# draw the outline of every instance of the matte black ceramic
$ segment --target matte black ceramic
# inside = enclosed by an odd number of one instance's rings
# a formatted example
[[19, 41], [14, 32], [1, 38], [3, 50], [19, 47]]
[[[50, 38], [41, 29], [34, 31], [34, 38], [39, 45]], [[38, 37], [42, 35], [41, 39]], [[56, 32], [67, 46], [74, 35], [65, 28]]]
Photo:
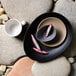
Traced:
[[[71, 25], [67, 19], [63, 16], [57, 13], [53, 12], [51, 13], [46, 13], [41, 15], [34, 20], [31, 25], [27, 30], [26, 34], [25, 35], [24, 45], [24, 49], [28, 57], [29, 57], [34, 60], [41, 62], [46, 62], [51, 60], [57, 57], [63, 53], [70, 44], [72, 39], [72, 29]], [[65, 25], [67, 31], [67, 35], [63, 43], [60, 45], [56, 47], [51, 48], [53, 47], [47, 47], [40, 43], [41, 42], [36, 39], [41, 48], [42, 49], [47, 51], [49, 53], [44, 55], [45, 54], [41, 54], [37, 52], [32, 49], [34, 46], [33, 41], [32, 43], [31, 36], [29, 35], [33, 34], [35, 36], [37, 30], [38, 24], [44, 19], [49, 17], [55, 17], [61, 20], [62, 20], [62, 21]]]

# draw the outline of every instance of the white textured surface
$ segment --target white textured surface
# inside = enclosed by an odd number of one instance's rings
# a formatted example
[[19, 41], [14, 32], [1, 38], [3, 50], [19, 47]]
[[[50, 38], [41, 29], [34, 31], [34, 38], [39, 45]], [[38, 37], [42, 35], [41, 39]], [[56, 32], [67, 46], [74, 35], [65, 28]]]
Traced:
[[55, 3], [55, 7], [54, 12], [57, 12], [63, 15], [69, 20], [72, 25], [73, 31], [73, 37], [72, 42], [70, 46], [65, 53], [66, 56], [76, 56], [76, 2], [75, 2], [72, 0], [58, 0], [56, 4]]
[[53, 1], [51, 0], [1, 0], [3, 6], [5, 10], [9, 17], [14, 18], [16, 18], [21, 21], [24, 20], [30, 23], [38, 16], [41, 14], [47, 12], [50, 8], [51, 10], [52, 4]]
[[16, 38], [9, 37], [5, 32], [4, 28], [5, 26], [4, 25], [0, 25], [0, 64], [4, 64], [8, 65], [12, 63], [13, 62], [14, 62], [20, 57], [24, 55], [25, 55], [23, 48], [23, 42], [19, 40]]
[[59, 58], [58, 58], [55, 60], [45, 63], [43, 63], [35, 62], [32, 67], [32, 71], [34, 75], [35, 76], [69, 76], [70, 70], [71, 68], [69, 63], [65, 57], [61, 57]]

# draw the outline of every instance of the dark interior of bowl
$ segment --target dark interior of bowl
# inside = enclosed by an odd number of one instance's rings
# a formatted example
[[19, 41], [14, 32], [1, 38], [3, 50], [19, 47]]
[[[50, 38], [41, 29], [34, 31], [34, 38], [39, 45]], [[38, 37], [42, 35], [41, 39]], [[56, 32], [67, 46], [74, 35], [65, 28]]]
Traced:
[[46, 25], [40, 29], [36, 32], [36, 37], [39, 41], [44, 42], [50, 42], [54, 39], [56, 35], [56, 31], [52, 25], [50, 32], [49, 30], [49, 33], [47, 37], [46, 34], [47, 30], [50, 25]]
[[[53, 12], [51, 13], [46, 13], [41, 15], [34, 20], [31, 25], [27, 30], [25, 34], [24, 45], [24, 51], [26, 52], [27, 56], [34, 60], [41, 62], [46, 62], [51, 60], [57, 57], [63, 53], [70, 44], [72, 39], [72, 29], [71, 25], [67, 19], [63, 16], [57, 13]], [[65, 39], [62, 44], [58, 45], [60, 46], [52, 47], [48, 47], [42, 44], [41, 43], [39, 40], [38, 41], [35, 35], [37, 30], [38, 24], [44, 19], [50, 17], [54, 17], [59, 19], [62, 20], [62, 21], [65, 25], [67, 31], [67, 35]], [[35, 47], [33, 43], [31, 38], [31, 34], [33, 34], [41, 49], [46, 51], [49, 53], [47, 54], [41, 54], [33, 50], [32, 48]]]

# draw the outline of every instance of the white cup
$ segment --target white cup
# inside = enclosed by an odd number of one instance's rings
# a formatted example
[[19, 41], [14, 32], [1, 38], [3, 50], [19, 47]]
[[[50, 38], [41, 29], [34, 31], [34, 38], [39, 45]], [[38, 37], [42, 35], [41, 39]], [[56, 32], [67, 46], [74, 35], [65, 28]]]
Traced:
[[24, 21], [21, 22], [16, 19], [12, 19], [8, 20], [5, 24], [5, 31], [8, 35], [12, 37], [16, 37], [16, 36], [20, 35], [20, 34], [22, 31], [22, 26], [26, 24], [26, 22]]

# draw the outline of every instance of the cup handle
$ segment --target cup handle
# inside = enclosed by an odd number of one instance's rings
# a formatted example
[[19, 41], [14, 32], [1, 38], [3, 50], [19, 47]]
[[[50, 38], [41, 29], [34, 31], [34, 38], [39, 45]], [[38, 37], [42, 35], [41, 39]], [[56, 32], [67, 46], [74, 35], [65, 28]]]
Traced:
[[22, 20], [24, 21], [21, 21], [22, 26], [24, 26], [26, 23], [26, 21]]

